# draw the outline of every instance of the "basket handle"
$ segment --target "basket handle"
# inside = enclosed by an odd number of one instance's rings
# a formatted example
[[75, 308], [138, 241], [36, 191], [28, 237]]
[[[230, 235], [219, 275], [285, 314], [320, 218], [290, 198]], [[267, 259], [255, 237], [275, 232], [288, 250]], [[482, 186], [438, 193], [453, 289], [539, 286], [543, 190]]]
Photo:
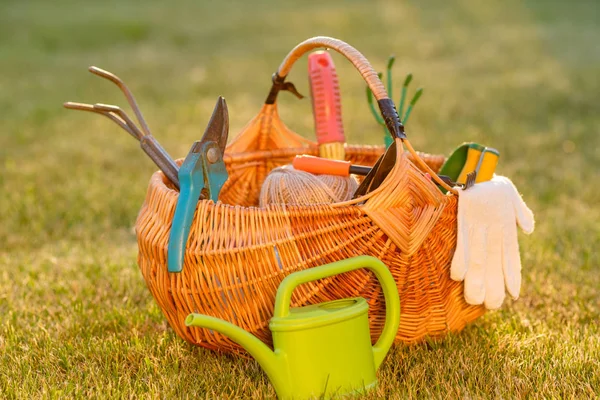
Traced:
[[285, 58], [276, 72], [273, 76], [273, 85], [266, 101], [267, 105], [275, 102], [278, 92], [282, 90], [287, 90], [296, 91], [290, 83], [286, 83], [285, 79], [294, 63], [304, 54], [314, 49], [323, 47], [333, 49], [347, 58], [359, 71], [376, 98], [385, 123], [393, 138], [398, 138], [405, 139], [404, 127], [401, 123], [394, 104], [388, 96], [384, 86], [376, 72], [368, 61], [360, 52], [350, 45], [338, 39], [327, 37], [319, 36], [308, 39], [297, 45]]
[[404, 143], [416, 162], [424, 171], [428, 172], [435, 182], [451, 193], [456, 194], [455, 190], [445, 183], [421, 158], [416, 152], [406, 137], [403, 126], [397, 113], [394, 103], [389, 97], [386, 90], [377, 73], [366, 58], [352, 46], [338, 39], [322, 36], [318, 36], [306, 40], [297, 45], [284, 59], [277, 71], [273, 76], [273, 85], [266, 101], [267, 104], [274, 104], [279, 90], [289, 90], [296, 91], [292, 84], [284, 82], [293, 65], [301, 56], [310, 51], [321, 47], [333, 49], [347, 58], [359, 71], [377, 100], [381, 113], [387, 128], [393, 138], [401, 139], [397, 143], [397, 157], [403, 150]]
[[289, 73], [294, 63], [306, 53], [317, 48], [323, 47], [333, 49], [344, 56], [357, 68], [372, 91], [376, 99], [380, 100], [389, 98], [386, 89], [373, 68], [369, 62], [360, 52], [350, 45], [338, 39], [327, 37], [318, 36], [306, 40], [299, 44], [293, 49], [288, 54], [279, 66], [277, 73], [280, 77], [285, 78]]

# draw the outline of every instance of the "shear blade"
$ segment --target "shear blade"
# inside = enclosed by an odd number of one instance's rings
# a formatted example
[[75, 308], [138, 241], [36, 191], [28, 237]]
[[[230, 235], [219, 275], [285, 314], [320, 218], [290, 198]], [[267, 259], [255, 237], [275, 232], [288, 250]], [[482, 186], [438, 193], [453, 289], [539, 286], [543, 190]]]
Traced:
[[353, 197], [355, 199], [372, 191], [379, 187], [393, 168], [396, 160], [396, 145], [394, 141], [392, 143], [378, 160], [361, 184], [360, 184]]
[[221, 156], [223, 156], [227, 142], [229, 130], [229, 118], [227, 105], [225, 99], [221, 96], [219, 96], [211, 117], [201, 140], [202, 144], [209, 141], [213, 141], [217, 143]]

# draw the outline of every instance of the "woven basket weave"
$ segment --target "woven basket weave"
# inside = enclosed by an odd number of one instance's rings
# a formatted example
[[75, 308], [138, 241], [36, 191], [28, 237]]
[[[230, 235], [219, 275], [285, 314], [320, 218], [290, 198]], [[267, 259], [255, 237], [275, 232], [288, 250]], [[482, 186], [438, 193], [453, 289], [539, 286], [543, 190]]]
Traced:
[[[363, 197], [344, 203], [303, 206], [281, 206], [257, 207], [261, 184], [271, 169], [290, 162], [296, 154], [318, 154], [318, 145], [289, 130], [279, 119], [275, 97], [270, 95], [261, 111], [226, 149], [225, 160], [229, 174], [218, 203], [206, 200], [198, 203], [187, 245], [182, 273], [167, 272], [167, 246], [178, 193], [162, 173], [156, 172], [151, 178], [146, 198], [136, 223], [139, 248], [138, 263], [149, 288], [170, 324], [179, 336], [197, 345], [229, 352], [243, 352], [242, 348], [225, 336], [211, 330], [185, 327], [184, 320], [188, 314], [194, 312], [213, 316], [234, 323], [267, 343], [272, 343], [268, 323], [272, 315], [275, 295], [280, 282], [290, 273], [358, 255], [371, 255], [379, 258], [388, 266], [396, 281], [401, 301], [400, 326], [396, 337], [397, 341], [412, 342], [458, 330], [484, 313], [483, 306], [472, 306], [465, 303], [462, 283], [450, 280], [449, 268], [456, 242], [457, 196], [443, 194], [422, 171], [435, 175], [445, 158], [414, 152], [408, 141], [403, 142], [411, 153], [405, 153], [401, 139], [396, 139], [398, 151], [394, 168], [380, 187]], [[298, 306], [347, 297], [363, 296], [368, 302], [372, 339], [377, 340], [384, 324], [385, 306], [382, 292], [374, 276], [369, 271], [360, 270], [302, 285], [293, 293], [292, 306]], [[334, 49], [348, 58], [358, 69], [378, 100], [388, 97], [376, 73], [365, 58], [351, 46], [332, 38], [316, 37], [303, 42], [291, 51], [278, 70], [278, 76], [286, 77], [293, 63], [304, 53], [319, 47]], [[363, 146], [346, 146], [346, 158], [355, 164], [373, 165], [383, 151], [383, 147]]]

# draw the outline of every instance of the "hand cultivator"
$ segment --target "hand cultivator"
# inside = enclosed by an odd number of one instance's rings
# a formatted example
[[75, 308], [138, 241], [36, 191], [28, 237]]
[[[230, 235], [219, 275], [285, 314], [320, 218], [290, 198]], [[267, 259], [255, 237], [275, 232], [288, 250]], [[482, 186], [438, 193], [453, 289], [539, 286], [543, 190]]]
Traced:
[[165, 150], [152, 135], [148, 126], [141, 112], [133, 95], [123, 81], [115, 75], [109, 72], [93, 66], [88, 69], [94, 74], [110, 81], [117, 85], [124, 94], [130, 106], [134, 112], [141, 127], [140, 130], [128, 115], [118, 106], [102, 104], [97, 103], [93, 105], [89, 104], [70, 102], [65, 103], [64, 106], [69, 109], [79, 110], [97, 113], [106, 116], [140, 142], [140, 145], [143, 150], [169, 179], [179, 190], [178, 166]]

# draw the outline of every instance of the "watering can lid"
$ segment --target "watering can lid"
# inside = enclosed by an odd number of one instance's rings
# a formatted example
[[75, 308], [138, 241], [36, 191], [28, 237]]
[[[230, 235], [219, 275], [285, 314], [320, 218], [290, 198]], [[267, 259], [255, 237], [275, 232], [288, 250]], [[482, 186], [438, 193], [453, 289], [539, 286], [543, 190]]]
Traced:
[[321, 326], [333, 324], [354, 318], [368, 311], [368, 304], [364, 298], [360, 297], [356, 298], [348, 298], [301, 307], [290, 308], [289, 314], [284, 317], [276, 317], [272, 318], [269, 324], [271, 331], [289, 331], [314, 328]]

